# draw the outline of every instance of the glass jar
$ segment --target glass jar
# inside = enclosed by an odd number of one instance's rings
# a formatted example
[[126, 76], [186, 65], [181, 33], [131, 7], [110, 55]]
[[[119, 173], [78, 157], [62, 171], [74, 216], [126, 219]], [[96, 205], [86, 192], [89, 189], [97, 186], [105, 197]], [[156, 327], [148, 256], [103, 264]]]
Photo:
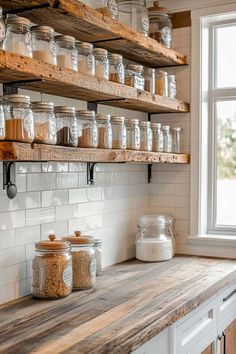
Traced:
[[5, 121], [3, 107], [1, 103], [0, 106], [0, 140], [4, 140], [5, 138]]
[[112, 134], [112, 148], [115, 149], [126, 149], [126, 134], [125, 118], [120, 116], [111, 116]]
[[56, 47], [54, 39], [54, 29], [50, 27], [46, 26], [34, 26], [31, 28], [32, 42], [32, 54], [33, 58], [51, 64], [56, 65], [57, 63], [56, 51]]
[[151, 127], [150, 126], [150, 122], [148, 121], [144, 121], [140, 122], [140, 124], [141, 139], [140, 150], [143, 151], [152, 151], [152, 144], [153, 144], [152, 140], [153, 140]]
[[31, 291], [33, 296], [40, 299], [54, 299], [66, 297], [72, 292], [72, 257], [70, 251], [70, 246], [68, 242], [56, 240], [56, 235], [49, 235], [49, 240], [40, 241], [35, 244], [35, 255], [32, 264], [32, 286]]
[[34, 126], [33, 115], [30, 106], [30, 97], [25, 95], [15, 94], [3, 96], [3, 101], [5, 120], [5, 139], [11, 141], [16, 141], [28, 143], [32, 143], [34, 139]]
[[122, 84], [124, 84], [125, 80], [125, 72], [122, 55], [111, 53], [110, 52], [108, 56], [109, 62], [109, 68], [110, 70], [109, 75], [109, 79], [110, 81]]
[[118, 18], [118, 10], [116, 0], [102, 0], [99, 8], [97, 8], [97, 11], [101, 12], [102, 14], [106, 14], [111, 16], [112, 18], [117, 20]]
[[170, 126], [162, 126], [163, 138], [163, 152], [172, 152], [172, 136], [170, 128]]
[[78, 61], [77, 56], [77, 52], [75, 48], [75, 38], [71, 36], [67, 35], [60, 35], [55, 37], [56, 44], [56, 48], [57, 64], [60, 67], [77, 71], [77, 63]]
[[145, 35], [146, 36], [148, 36], [149, 32], [149, 23], [148, 12], [146, 8], [145, 0], [117, 0], [118, 12], [118, 21], [126, 25], [131, 27], [137, 31]]
[[168, 96], [171, 98], [175, 99], [177, 94], [177, 93], [176, 76], [174, 75], [168, 75]]
[[155, 69], [151, 68], [145, 68], [144, 72], [145, 82], [145, 91], [149, 92], [153, 95], [155, 95]]
[[109, 66], [108, 53], [106, 49], [100, 48], [95, 48], [93, 52], [93, 53], [95, 57], [95, 76], [99, 79], [109, 80]]
[[159, 6], [159, 2], [158, 1], [154, 1], [153, 7], [148, 8], [148, 13], [150, 24], [149, 36], [159, 42], [166, 46], [167, 48], [171, 48], [172, 42], [172, 23], [170, 18], [168, 14], [168, 9]]
[[95, 111], [85, 110], [81, 110], [77, 112], [77, 116], [79, 128], [78, 141], [78, 146], [82, 148], [97, 148], [98, 144], [98, 131], [96, 119]]
[[129, 64], [125, 72], [125, 85], [127, 85], [135, 88], [139, 90], [143, 91], [144, 89], [145, 82], [143, 74], [143, 66], [141, 65], [133, 64]]
[[181, 147], [182, 143], [181, 134], [183, 130], [179, 127], [176, 127], [172, 129], [172, 140], [173, 138], [172, 147], [172, 152], [177, 153], [181, 153], [182, 151]]
[[85, 42], [77, 42], [76, 45], [78, 61], [78, 72], [82, 74], [90, 75], [91, 76], [95, 76], [95, 59], [93, 53], [93, 44]]
[[31, 22], [28, 19], [14, 15], [8, 15], [6, 22], [6, 34], [5, 38], [3, 42], [3, 49], [9, 52], [29, 57], [32, 57], [32, 50], [31, 41], [30, 26]]
[[56, 119], [54, 113], [54, 106], [52, 102], [45, 102], [39, 101], [41, 102], [33, 102], [31, 106], [32, 107], [34, 122], [34, 142], [46, 144], [52, 144], [52, 145], [56, 144]]
[[173, 233], [171, 232], [170, 225], [169, 217], [164, 215], [144, 215], [139, 218], [137, 227], [136, 250], [136, 258], [142, 261], [154, 262], [159, 261], [164, 261], [168, 260], [172, 258], [174, 253], [174, 242]]
[[96, 115], [96, 118], [98, 130], [98, 148], [105, 149], [111, 149], [112, 147], [112, 129], [110, 121], [110, 115], [100, 113]]
[[94, 242], [93, 246], [95, 251], [96, 265], [96, 276], [101, 275], [102, 271], [102, 240], [98, 239], [95, 239]]
[[139, 120], [137, 119], [125, 119], [127, 144], [126, 148], [130, 150], [140, 150], [140, 133]]
[[62, 106], [59, 106], [55, 107], [54, 111], [56, 118], [57, 140], [57, 145], [76, 147], [77, 147], [78, 143], [78, 135], [77, 120], [75, 114], [75, 109], [74, 107]]
[[158, 70], [160, 71], [156, 71], [155, 91], [156, 95], [159, 95], [164, 97], [168, 97], [168, 73], [162, 70]]
[[5, 23], [3, 17], [3, 10], [1, 6], [0, 8], [0, 48], [4, 47], [3, 46], [3, 41], [5, 37]]
[[151, 123], [151, 126], [153, 138], [153, 142], [152, 151], [157, 152], [163, 152], [163, 133], [161, 129], [161, 124], [159, 123], [153, 123], [155, 122]]

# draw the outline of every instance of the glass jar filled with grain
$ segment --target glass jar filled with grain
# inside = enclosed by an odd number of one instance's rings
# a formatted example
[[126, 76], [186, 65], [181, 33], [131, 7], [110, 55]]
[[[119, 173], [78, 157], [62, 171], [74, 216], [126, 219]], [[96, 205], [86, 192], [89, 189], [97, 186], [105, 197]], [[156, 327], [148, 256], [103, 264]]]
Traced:
[[175, 99], [177, 94], [177, 93], [176, 76], [174, 75], [168, 75], [168, 96], [171, 98]]
[[82, 148], [97, 148], [98, 144], [98, 131], [95, 111], [85, 110], [81, 110], [77, 112], [78, 126], [79, 126], [78, 131], [79, 131], [78, 138], [78, 146]]
[[159, 95], [164, 97], [168, 97], [168, 73], [162, 70], [157, 71], [156, 69], [156, 76], [155, 87], [155, 91], [156, 95]]
[[99, 1], [100, 7], [99, 7], [95, 9], [103, 14], [105, 14], [111, 16], [112, 18], [117, 20], [118, 16], [118, 10], [116, 0], [101, 0]]
[[172, 136], [170, 126], [166, 125], [168, 126], [162, 126], [163, 136], [163, 151], [166, 152], [172, 152]]
[[112, 134], [112, 148], [115, 149], [126, 149], [126, 133], [125, 118], [120, 116], [111, 116]]
[[153, 95], [155, 95], [155, 69], [153, 68], [148, 68], [146, 67], [144, 71], [145, 83], [145, 91], [149, 92]]
[[109, 73], [109, 79], [110, 81], [122, 84], [124, 84], [125, 80], [125, 72], [122, 55], [113, 53], [109, 53], [108, 57], [109, 61], [110, 72]]
[[31, 28], [32, 40], [32, 54], [33, 58], [47, 63], [56, 65], [57, 63], [56, 50], [56, 45], [54, 39], [54, 30], [52, 27], [44, 26], [34, 26]]
[[141, 65], [133, 64], [129, 64], [126, 69], [125, 72], [125, 85], [127, 85], [143, 91], [144, 89], [145, 84], [145, 80], [143, 74], [143, 66]]
[[152, 151], [152, 144], [153, 144], [152, 140], [153, 140], [151, 127], [150, 126], [150, 122], [148, 121], [144, 121], [140, 122], [140, 124], [141, 139], [140, 150], [143, 151]]
[[90, 75], [91, 76], [95, 76], [95, 59], [93, 53], [93, 44], [85, 42], [77, 42], [76, 45], [78, 61], [78, 71], [82, 74]]
[[3, 10], [1, 6], [0, 8], [0, 47], [1, 49], [3, 45], [3, 41], [5, 37], [6, 32], [5, 29], [5, 24], [3, 16]]
[[93, 246], [95, 251], [96, 265], [96, 276], [101, 275], [102, 271], [102, 240], [98, 239], [95, 239], [94, 242]]
[[110, 115], [107, 115], [102, 113], [98, 113], [96, 116], [97, 125], [98, 131], [98, 148], [105, 149], [111, 149], [112, 147], [112, 129], [110, 121]]
[[148, 13], [150, 24], [150, 29], [149, 36], [159, 42], [166, 46], [167, 48], [171, 48], [172, 42], [172, 23], [170, 17], [168, 13], [168, 9], [163, 7], [160, 7], [158, 1], [154, 1], [153, 6], [149, 8], [148, 9]]
[[72, 291], [72, 257], [70, 251], [70, 246], [68, 242], [56, 240], [56, 235], [49, 235], [49, 240], [40, 241], [35, 244], [35, 255], [32, 264], [32, 286], [31, 291], [33, 296], [40, 299], [56, 299], [68, 296]]
[[127, 144], [126, 148], [130, 150], [140, 150], [140, 133], [139, 120], [137, 119], [131, 119], [127, 118], [125, 120]]
[[108, 52], [106, 49], [100, 48], [95, 48], [93, 51], [93, 53], [95, 57], [95, 75], [98, 79], [109, 80], [109, 67]]
[[57, 137], [56, 134], [56, 119], [54, 113], [54, 106], [52, 102], [44, 102], [41, 101], [37, 102], [33, 102], [31, 106], [32, 108], [33, 115], [34, 121], [34, 142], [45, 144], [52, 144], [52, 145], [56, 144]]
[[163, 152], [163, 133], [161, 129], [161, 124], [159, 123], [152, 122], [150, 125], [152, 130], [153, 142], [152, 151], [157, 152]]
[[55, 37], [56, 44], [56, 48], [57, 64], [59, 67], [73, 70], [77, 71], [77, 65], [78, 61], [77, 56], [77, 51], [75, 47], [75, 38], [71, 36], [67, 35], [60, 35]]
[[75, 109], [74, 107], [64, 106], [58, 106], [56, 107], [55, 107], [54, 111], [56, 118], [57, 141], [57, 145], [76, 147], [77, 147], [78, 143], [78, 132], [77, 121], [75, 113]]
[[17, 141], [21, 142], [32, 143], [34, 139], [34, 124], [32, 111], [30, 107], [30, 97], [25, 95], [15, 94], [10, 95], [5, 95], [2, 100], [3, 102], [5, 121], [5, 139], [11, 141]]
[[5, 121], [3, 107], [1, 103], [0, 106], [0, 140], [4, 140], [5, 138]]

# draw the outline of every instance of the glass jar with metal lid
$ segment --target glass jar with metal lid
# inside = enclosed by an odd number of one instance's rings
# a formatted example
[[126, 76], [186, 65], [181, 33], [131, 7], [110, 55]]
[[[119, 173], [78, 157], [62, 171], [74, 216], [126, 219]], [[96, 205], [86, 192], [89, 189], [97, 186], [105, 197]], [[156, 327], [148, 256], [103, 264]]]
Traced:
[[67, 35], [60, 35], [55, 37], [56, 45], [56, 47], [57, 65], [63, 68], [69, 69], [77, 71], [77, 61], [78, 63], [77, 56], [77, 52], [75, 46], [75, 38], [71, 36]]
[[79, 132], [78, 137], [78, 146], [82, 148], [97, 148], [98, 142], [98, 131], [95, 111], [85, 110], [79, 110], [81, 111], [77, 111], [78, 128]]
[[96, 264], [95, 251], [93, 247], [94, 241], [93, 237], [81, 235], [82, 232], [76, 231], [74, 236], [63, 237], [62, 240], [67, 241], [71, 244], [71, 249], [73, 268], [73, 289], [81, 290], [85, 289], [94, 288], [96, 285]]
[[5, 121], [3, 107], [1, 102], [0, 105], [0, 140], [4, 140], [5, 138]]
[[126, 134], [125, 118], [120, 116], [111, 116], [112, 134], [112, 148], [115, 149], [126, 149]]
[[130, 26], [138, 32], [142, 33], [146, 36], [148, 36], [149, 32], [149, 22], [148, 13], [146, 8], [146, 4], [145, 0], [117, 0], [118, 12], [118, 21], [128, 26]]
[[106, 14], [111, 16], [112, 18], [117, 20], [118, 16], [118, 10], [116, 0], [101, 0], [100, 2], [99, 0], [100, 7], [98, 8], [95, 9], [103, 14]]
[[125, 120], [126, 130], [127, 144], [126, 148], [130, 150], [140, 150], [140, 133], [139, 120], [137, 119], [132, 119], [128, 118], [126, 119]]
[[108, 53], [106, 49], [100, 48], [95, 48], [93, 52], [93, 53], [95, 57], [95, 76], [99, 79], [109, 80], [109, 66]]
[[150, 23], [150, 27], [149, 36], [159, 42], [166, 46], [167, 48], [171, 48], [172, 42], [172, 23], [168, 13], [168, 9], [159, 6], [159, 2], [158, 1], [154, 1], [153, 7], [148, 8], [148, 14]]
[[31, 292], [34, 297], [42, 299], [54, 299], [66, 297], [72, 292], [72, 257], [70, 251], [70, 245], [68, 242], [56, 240], [56, 235], [49, 235], [49, 240], [40, 241], [35, 244], [35, 255], [32, 264], [32, 285]]
[[140, 150], [143, 151], [152, 151], [152, 146], [153, 142], [152, 131], [150, 126], [150, 122], [148, 121], [144, 121], [140, 122], [141, 140]]
[[3, 96], [3, 103], [5, 119], [5, 139], [11, 141], [17, 141], [21, 142], [32, 143], [34, 139], [34, 127], [33, 116], [32, 111], [30, 107], [30, 97], [25, 95], [15, 94]]
[[163, 152], [163, 133], [161, 129], [161, 124], [159, 123], [152, 122], [150, 125], [152, 130], [153, 140], [153, 142], [152, 151], [157, 152]]
[[155, 95], [155, 69], [153, 68], [148, 68], [146, 67], [144, 71], [145, 83], [145, 91], [149, 92], [153, 95]]
[[108, 57], [109, 61], [110, 72], [109, 73], [109, 79], [110, 81], [122, 84], [124, 84], [125, 80], [125, 72], [122, 55], [117, 54], [113, 53], [109, 53]]
[[44, 102], [40, 101], [38, 102], [33, 102], [31, 106], [32, 108], [34, 120], [34, 142], [46, 144], [52, 144], [52, 145], [56, 144], [56, 119], [54, 113], [54, 106], [52, 102]]
[[32, 57], [32, 51], [31, 40], [30, 27], [31, 23], [28, 19], [14, 15], [8, 15], [6, 21], [6, 35], [3, 42], [3, 49], [9, 52], [29, 57]]
[[176, 76], [174, 75], [168, 75], [168, 96], [171, 98], [175, 99], [177, 94], [177, 93]]
[[144, 89], [145, 82], [143, 74], [143, 66], [141, 65], [133, 64], [129, 64], [125, 71], [125, 84], [127, 85], [143, 91]]
[[62, 106], [59, 106], [55, 107], [54, 111], [56, 118], [57, 140], [57, 145], [76, 147], [77, 147], [78, 143], [78, 132], [77, 121], [75, 113], [75, 109], [74, 107]]
[[98, 113], [96, 116], [97, 125], [98, 129], [98, 148], [105, 149], [111, 149], [112, 147], [112, 129], [110, 121], [110, 115], [107, 115], [102, 113]]
[[3, 45], [3, 41], [5, 37], [6, 32], [5, 29], [5, 23], [3, 17], [3, 10], [1, 6], [0, 8], [0, 47], [1, 49]]
[[162, 126], [163, 136], [163, 151], [166, 152], [172, 152], [172, 136], [170, 128], [170, 126]]
[[96, 265], [96, 276], [101, 275], [102, 271], [102, 240], [98, 239], [95, 239], [94, 242], [93, 246], [95, 251]]
[[54, 30], [52, 27], [44, 26], [34, 26], [31, 28], [32, 40], [32, 52], [33, 58], [47, 63], [56, 65], [57, 63], [56, 51], [56, 47], [54, 39]]
[[159, 95], [164, 97], [168, 97], [168, 73], [162, 70], [156, 70], [156, 76], [155, 87], [155, 91], [156, 95]]
[[172, 140], [173, 138], [172, 147], [172, 152], [177, 153], [181, 153], [182, 151], [182, 144], [181, 134], [183, 130], [181, 127], [176, 127], [172, 129]]
[[90, 75], [91, 76], [95, 76], [95, 59], [93, 53], [93, 44], [85, 42], [77, 42], [76, 45], [78, 60], [78, 71], [82, 74]]

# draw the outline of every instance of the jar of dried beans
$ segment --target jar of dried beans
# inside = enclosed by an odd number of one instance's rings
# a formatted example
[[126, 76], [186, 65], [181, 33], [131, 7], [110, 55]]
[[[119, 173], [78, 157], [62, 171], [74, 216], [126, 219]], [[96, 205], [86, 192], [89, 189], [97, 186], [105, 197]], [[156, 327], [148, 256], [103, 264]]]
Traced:
[[48, 144], [52, 144], [52, 145], [56, 144], [56, 119], [54, 113], [54, 106], [52, 102], [44, 102], [40, 101], [38, 102], [33, 102], [31, 107], [32, 107], [33, 114], [34, 120], [34, 141], [38, 143]]
[[153, 122], [150, 124], [151, 126], [153, 138], [153, 144], [152, 151], [157, 152], [163, 152], [163, 133], [161, 129], [161, 125], [162, 124]]
[[95, 111], [85, 110], [81, 110], [77, 112], [78, 126], [79, 126], [78, 131], [79, 131], [78, 138], [78, 146], [82, 148], [96, 148], [98, 145], [98, 131], [96, 119]]
[[139, 150], [140, 148], [140, 133], [139, 120], [137, 119], [125, 119], [125, 123], [126, 129], [127, 144], [126, 148], [130, 150]]
[[75, 46], [75, 38], [71, 36], [67, 35], [60, 35], [55, 37], [56, 45], [56, 47], [57, 65], [63, 68], [69, 69], [77, 71], [77, 52]]
[[152, 135], [152, 131], [150, 126], [150, 122], [148, 121], [143, 121], [141, 122], [140, 122], [141, 140], [140, 150], [143, 151], [152, 151], [152, 139], [153, 139]]
[[56, 47], [54, 39], [54, 29], [50, 27], [46, 26], [33, 26], [31, 30], [32, 36], [32, 54], [34, 59], [37, 59], [47, 63], [56, 65], [57, 63], [56, 51]]
[[74, 107], [62, 106], [57, 106], [54, 111], [55, 113], [56, 118], [57, 140], [57, 144], [59, 145], [77, 147], [78, 143], [78, 134], [77, 121], [75, 113], [75, 109]]
[[125, 72], [122, 55], [110, 53], [108, 56], [109, 62], [110, 67], [109, 80], [117, 83], [124, 84], [125, 80]]
[[102, 240], [98, 239], [96, 239], [94, 240], [94, 244], [93, 246], [95, 251], [96, 265], [96, 274], [97, 276], [101, 274], [102, 272]]
[[125, 72], [125, 85], [127, 85], [143, 91], [144, 89], [145, 82], [143, 74], [143, 66], [141, 65], [133, 64], [129, 64]]
[[95, 59], [93, 53], [93, 44], [85, 42], [78, 42], [77, 41], [76, 46], [78, 57], [78, 72], [82, 74], [90, 75], [91, 76], [95, 76]]
[[145, 79], [145, 91], [149, 92], [153, 95], [155, 95], [155, 69], [146, 67], [144, 71]]
[[96, 115], [96, 118], [98, 130], [98, 148], [105, 149], [111, 149], [112, 147], [112, 130], [110, 120], [110, 115], [100, 113]]
[[126, 133], [125, 118], [123, 117], [117, 116], [113, 116], [111, 117], [112, 133], [112, 148], [115, 149], [126, 149]]
[[164, 97], [168, 97], [168, 73], [162, 70], [158, 70], [160, 71], [156, 71], [155, 91], [156, 95], [159, 95]]
[[48, 240], [40, 241], [35, 244], [35, 255], [32, 264], [32, 295], [37, 298], [44, 299], [54, 299], [66, 297], [72, 292], [72, 257], [70, 251], [70, 246], [68, 242], [56, 240], [56, 235], [50, 235]]
[[93, 52], [93, 53], [95, 57], [95, 76], [99, 79], [109, 80], [109, 66], [108, 53], [106, 49], [100, 48], [95, 48]]

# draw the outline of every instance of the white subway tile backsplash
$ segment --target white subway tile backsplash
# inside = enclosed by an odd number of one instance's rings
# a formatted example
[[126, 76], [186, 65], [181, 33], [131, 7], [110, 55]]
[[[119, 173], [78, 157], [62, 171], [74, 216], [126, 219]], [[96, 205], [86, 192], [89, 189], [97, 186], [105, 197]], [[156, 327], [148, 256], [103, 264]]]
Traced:
[[0, 212], [2, 212], [6, 210], [6, 209], [10, 211], [17, 210], [21, 210], [40, 207], [41, 202], [40, 193], [40, 192], [33, 192], [29, 193], [18, 193], [16, 197], [13, 199], [9, 199], [6, 195], [1, 197]]
[[56, 221], [55, 220], [55, 208], [51, 207], [53, 208], [43, 208], [26, 210], [26, 226], [36, 225], [41, 224], [52, 222]]
[[42, 193], [42, 207], [50, 207], [60, 205], [67, 205], [69, 201], [69, 193], [68, 189], [64, 189], [66, 190], [62, 190], [44, 191]]
[[41, 225], [41, 239], [48, 239], [48, 236], [51, 234], [55, 234], [59, 240], [62, 236], [66, 236], [68, 234], [67, 227], [67, 221], [63, 221], [61, 222], [49, 223]]
[[19, 228], [15, 230], [15, 244], [18, 245], [25, 245], [29, 243], [35, 242], [40, 240], [40, 225], [35, 225], [37, 226], [30, 226], [22, 228]]
[[47, 190], [56, 189], [56, 173], [42, 173], [40, 174], [27, 174], [27, 191], [42, 191]]
[[1, 250], [8, 248], [14, 247], [16, 243], [15, 240], [15, 234], [16, 230], [14, 229], [9, 229], [11, 230], [1, 231], [0, 232], [0, 250], [3, 249]]
[[0, 230], [14, 229], [15, 228], [24, 227], [25, 225], [25, 211], [11, 211], [13, 212], [8, 212], [0, 213]]
[[82, 189], [73, 189], [69, 190], [69, 204], [82, 203], [87, 202], [87, 190], [84, 188], [80, 188]]

